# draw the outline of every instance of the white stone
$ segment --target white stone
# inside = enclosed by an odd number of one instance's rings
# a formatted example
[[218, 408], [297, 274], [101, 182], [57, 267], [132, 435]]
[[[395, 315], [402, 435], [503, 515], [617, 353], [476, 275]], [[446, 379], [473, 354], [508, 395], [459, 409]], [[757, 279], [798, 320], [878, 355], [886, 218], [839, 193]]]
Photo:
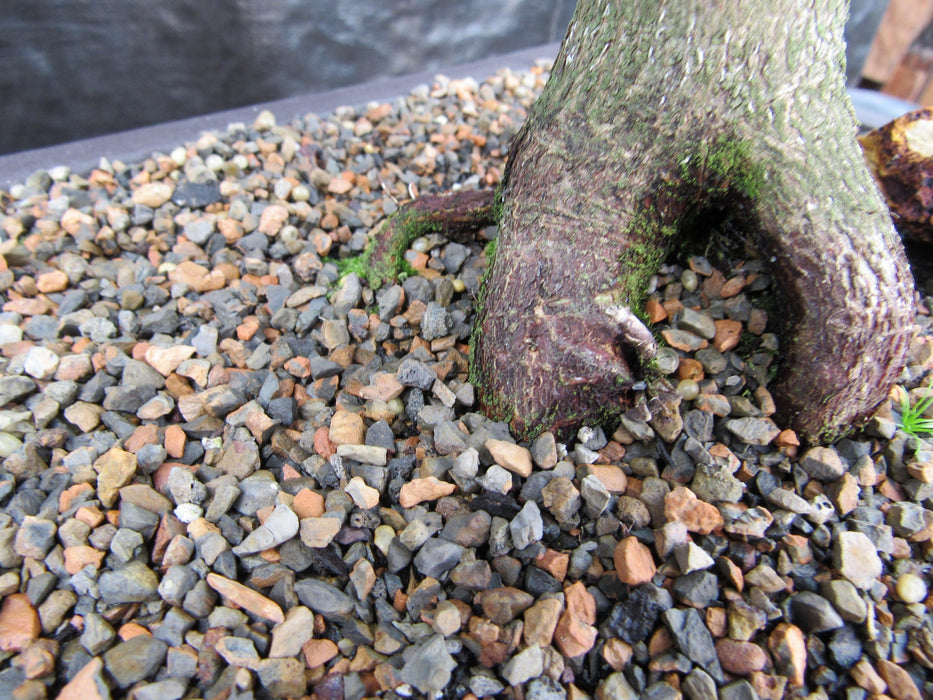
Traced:
[[693, 542], [689, 542], [674, 549], [674, 554], [682, 574], [688, 574], [693, 572], [707, 569], [714, 565], [714, 561], [710, 555], [703, 549]]
[[28, 351], [25, 358], [23, 367], [26, 373], [35, 378], [42, 380], [51, 378], [57, 369], [59, 364], [59, 357], [53, 352], [47, 348], [39, 346], [35, 346]]
[[857, 532], [841, 532], [837, 537], [833, 551], [833, 562], [840, 574], [858, 588], [865, 590], [871, 589], [882, 573], [882, 562], [873, 543], [865, 534]]
[[16, 324], [4, 323], [0, 325], [0, 345], [11, 343], [20, 342], [23, 337], [23, 332]]
[[379, 466], [385, 466], [387, 462], [387, 449], [384, 447], [355, 444], [341, 444], [337, 446], [337, 453], [341, 458], [354, 460], [358, 462]]
[[494, 464], [486, 472], [483, 476], [477, 479], [480, 484], [485, 490], [504, 494], [509, 492], [512, 487], [512, 477], [511, 473], [502, 467]]
[[296, 514], [287, 506], [279, 503], [275, 508], [272, 514], [266, 519], [265, 523], [252, 532], [238, 545], [231, 551], [240, 556], [260, 552], [277, 546], [294, 537], [299, 532], [299, 520]]
[[533, 678], [538, 678], [544, 671], [544, 656], [541, 649], [537, 644], [533, 644], [511, 658], [504, 666], [501, 673], [503, 678], [512, 686], [518, 686]]
[[378, 490], [367, 485], [361, 477], [353, 477], [346, 486], [345, 491], [353, 500], [356, 506], [364, 510], [368, 510], [375, 507], [379, 504], [380, 495]]
[[202, 516], [204, 512], [200, 505], [189, 503], [183, 503], [175, 508], [174, 515], [182, 522], [187, 524], [196, 520]]
[[4, 432], [0, 434], [0, 459], [4, 459], [12, 454], [22, 446], [22, 441], [8, 433]]
[[395, 531], [391, 526], [383, 524], [378, 526], [374, 532], [374, 543], [384, 554], [388, 553], [389, 547], [392, 541], [395, 537]]
[[908, 604], [919, 603], [925, 600], [927, 595], [928, 589], [926, 584], [922, 577], [912, 573], [904, 573], [898, 579], [896, 585], [897, 596], [904, 602]]

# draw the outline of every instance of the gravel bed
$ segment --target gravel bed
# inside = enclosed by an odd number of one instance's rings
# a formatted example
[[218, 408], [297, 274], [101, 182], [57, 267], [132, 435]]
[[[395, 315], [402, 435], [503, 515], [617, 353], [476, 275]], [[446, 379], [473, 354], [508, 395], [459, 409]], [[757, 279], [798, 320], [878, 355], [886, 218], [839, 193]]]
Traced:
[[899, 398], [921, 399], [933, 384], [933, 333], [924, 297], [903, 380], [862, 433], [830, 445], [801, 448], [794, 433], [775, 423], [768, 385], [780, 361], [779, 314], [766, 270], [750, 253], [714, 250], [663, 266], [652, 280], [645, 313], [665, 345], [657, 361], [682, 396], [679, 415], [657, 423], [646, 405], [634, 406], [617, 425], [586, 427], [566, 445], [549, 433], [519, 445], [506, 427], [479, 414], [468, 378], [469, 338], [490, 229], [469, 246], [429, 234], [405, 252], [413, 273], [396, 285], [372, 291], [347, 262], [364, 250], [371, 228], [414, 195], [497, 185], [508, 146], [548, 73], [544, 63], [525, 73], [502, 72], [482, 83], [441, 78], [393, 102], [276, 124], [270, 113], [136, 164], [104, 161], [89, 175], [55, 167], [0, 195], [0, 698], [363, 698], [674, 699], [932, 697], [933, 444], [898, 430]]

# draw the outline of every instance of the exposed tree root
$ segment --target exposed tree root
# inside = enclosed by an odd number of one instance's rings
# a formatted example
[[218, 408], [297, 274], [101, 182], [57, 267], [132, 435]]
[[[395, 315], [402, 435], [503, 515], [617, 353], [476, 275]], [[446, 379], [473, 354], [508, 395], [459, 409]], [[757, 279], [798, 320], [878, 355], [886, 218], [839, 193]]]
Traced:
[[403, 263], [405, 251], [414, 239], [430, 233], [439, 233], [456, 242], [468, 242], [474, 240], [476, 231], [496, 223], [495, 190], [469, 190], [440, 195], [426, 195], [405, 204], [397, 212], [387, 219], [375, 233], [372, 243], [364, 254], [363, 267], [371, 287], [377, 290], [382, 284], [396, 279]]

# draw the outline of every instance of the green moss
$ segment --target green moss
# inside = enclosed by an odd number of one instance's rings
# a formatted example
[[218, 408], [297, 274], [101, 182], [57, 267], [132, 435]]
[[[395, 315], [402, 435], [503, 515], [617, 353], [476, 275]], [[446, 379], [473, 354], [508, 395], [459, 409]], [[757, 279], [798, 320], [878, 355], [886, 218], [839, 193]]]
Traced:
[[698, 143], [695, 151], [686, 155], [681, 162], [680, 185], [695, 188], [699, 196], [708, 200], [723, 197], [753, 200], [760, 196], [766, 178], [764, 166], [756, 161], [751, 154], [751, 149], [748, 143], [730, 138], [724, 135], [720, 135], [711, 141], [703, 140]]
[[496, 250], [497, 238], [492, 240], [488, 241], [484, 249], [484, 254], [486, 257], [487, 272], [492, 266], [494, 259]]
[[743, 360], [747, 362], [758, 351], [758, 347], [760, 343], [760, 338], [746, 330], [742, 330], [738, 344], [734, 349], [735, 354]]
[[484, 251], [486, 262], [486, 267], [480, 283], [478, 293], [474, 305], [474, 317], [469, 346], [469, 380], [475, 386], [479, 386], [482, 379], [478, 374], [479, 370], [475, 361], [475, 348], [484, 312], [484, 307], [487, 296], [487, 283], [495, 260], [497, 239], [493, 239], [486, 244]]
[[747, 143], [720, 137], [713, 144], [707, 160], [706, 166], [713, 176], [723, 184], [719, 185], [730, 191], [733, 196], [737, 195], [750, 200], [755, 200], [760, 196], [765, 180], [765, 167], [753, 159]]
[[505, 180], [501, 180], [496, 186], [493, 207], [493, 217], [497, 225], [502, 220], [502, 216], [504, 204], [504, 194]]
[[[641, 215], [633, 218], [628, 235], [636, 241], [624, 251], [620, 258], [623, 281], [621, 287], [623, 291], [621, 302], [644, 322], [648, 321], [643, 309], [645, 299], [647, 295], [648, 281], [664, 261], [670, 250], [671, 235], [662, 229], [669, 227], [656, 227], [651, 224], [652, 215]], [[663, 231], [659, 241], [656, 232], [660, 230]]]
[[369, 265], [368, 256], [364, 253], [351, 257], [340, 259], [335, 262], [341, 279], [349, 274], [354, 273], [361, 279], [366, 279], [369, 271]]

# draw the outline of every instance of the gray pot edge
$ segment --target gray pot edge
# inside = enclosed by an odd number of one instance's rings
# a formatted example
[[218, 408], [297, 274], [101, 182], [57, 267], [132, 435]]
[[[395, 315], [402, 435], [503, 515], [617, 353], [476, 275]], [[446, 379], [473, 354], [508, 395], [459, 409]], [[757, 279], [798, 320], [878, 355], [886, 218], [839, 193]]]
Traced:
[[74, 173], [86, 174], [98, 166], [101, 158], [131, 163], [144, 159], [156, 152], [167, 152], [179, 145], [196, 140], [204, 132], [225, 130], [229, 124], [238, 122], [252, 123], [260, 112], [268, 110], [274, 114], [278, 123], [282, 124], [311, 113], [326, 116], [342, 106], [362, 106], [370, 102], [383, 102], [403, 96], [420, 84], [431, 84], [439, 74], [452, 79], [474, 78], [480, 82], [502, 69], [527, 70], [539, 59], [554, 60], [560, 45], [559, 41], [435, 70], [379, 79], [350, 86], [232, 109], [11, 154], [0, 155], [0, 190], [8, 190], [13, 185], [23, 183], [32, 172], [66, 165]]
[[[223, 130], [233, 122], [251, 123], [261, 111], [270, 110], [280, 124], [311, 113], [324, 116], [343, 106], [361, 106], [373, 101], [382, 102], [406, 95], [417, 85], [431, 83], [439, 74], [455, 80], [470, 77], [482, 81], [502, 69], [527, 70], [539, 59], [553, 60], [561, 43], [554, 42], [449, 67], [371, 81], [341, 88], [237, 108], [37, 149], [0, 156], [0, 189], [7, 190], [13, 185], [22, 183], [34, 172], [64, 165], [77, 173], [86, 174], [99, 165], [101, 158], [131, 162], [143, 160], [156, 152], [166, 152], [179, 145], [196, 140], [204, 132]], [[849, 94], [858, 118], [863, 125], [875, 128], [908, 111], [916, 109], [918, 105], [885, 95], [850, 87]]]

